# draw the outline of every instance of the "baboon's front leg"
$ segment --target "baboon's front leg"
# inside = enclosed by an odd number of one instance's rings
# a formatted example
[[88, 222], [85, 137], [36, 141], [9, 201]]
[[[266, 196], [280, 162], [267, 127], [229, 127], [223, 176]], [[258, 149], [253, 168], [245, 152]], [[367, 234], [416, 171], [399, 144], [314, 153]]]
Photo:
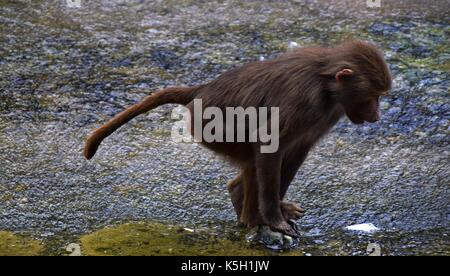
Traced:
[[290, 184], [294, 178], [298, 170], [306, 158], [309, 150], [309, 148], [303, 148], [293, 151], [292, 151], [285, 155], [283, 159], [281, 169], [280, 192], [281, 209], [284, 217], [288, 220], [297, 220], [302, 216], [305, 211], [304, 209], [293, 203], [287, 202], [282, 201], [284, 198]]
[[[280, 205], [284, 218], [288, 220], [293, 219], [295, 220], [300, 218], [306, 210], [293, 203], [282, 201], [287, 191], [289, 186], [298, 170], [306, 158], [309, 148], [303, 148], [298, 150], [294, 150], [284, 156], [281, 167], [280, 180]], [[243, 206], [244, 195], [243, 174], [243, 168], [239, 175], [228, 183], [228, 189], [238, 220], [240, 220]]]
[[281, 166], [282, 158], [279, 153], [269, 154], [265, 154], [261, 153], [256, 155], [255, 163], [258, 187], [258, 197], [259, 209], [263, 223], [269, 226], [274, 231], [278, 231], [293, 237], [298, 237], [298, 233], [288, 222], [283, 215], [281, 207], [280, 194]]
[[284, 200], [283, 199], [286, 193], [290, 184], [291, 183], [300, 167], [306, 158], [310, 148], [303, 148], [291, 152], [285, 155], [282, 162], [281, 172], [280, 189], [280, 200]]

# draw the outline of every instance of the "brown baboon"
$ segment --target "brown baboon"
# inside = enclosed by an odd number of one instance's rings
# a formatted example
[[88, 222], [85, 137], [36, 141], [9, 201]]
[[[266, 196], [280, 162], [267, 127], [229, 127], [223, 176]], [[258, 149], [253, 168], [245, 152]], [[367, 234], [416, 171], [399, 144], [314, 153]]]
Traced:
[[203, 107], [218, 107], [223, 110], [227, 107], [279, 107], [279, 150], [273, 153], [260, 153], [261, 142], [202, 142], [208, 148], [227, 157], [241, 169], [239, 176], [230, 183], [228, 187], [235, 210], [241, 222], [249, 226], [264, 224], [270, 226], [272, 230], [295, 236], [299, 235], [290, 222], [300, 217], [304, 210], [292, 203], [282, 202], [288, 187], [312, 146], [345, 114], [353, 123], [374, 122], [380, 119], [379, 106], [379, 98], [391, 88], [391, 75], [381, 52], [370, 43], [354, 40], [331, 48], [319, 47], [302, 48], [281, 55], [273, 59], [247, 64], [222, 74], [219, 78], [209, 83], [191, 88], [172, 87], [156, 92], [120, 113], [105, 124], [92, 132], [86, 143], [84, 154], [87, 159], [92, 158], [102, 140], [131, 119], [160, 105], [173, 103], [185, 105], [193, 113], [193, 99], [202, 99]]

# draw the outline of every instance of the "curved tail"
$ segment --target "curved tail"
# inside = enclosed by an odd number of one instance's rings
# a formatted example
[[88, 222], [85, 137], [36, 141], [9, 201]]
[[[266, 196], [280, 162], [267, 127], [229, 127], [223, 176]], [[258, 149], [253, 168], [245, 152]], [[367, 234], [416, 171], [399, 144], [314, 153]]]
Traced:
[[135, 117], [152, 109], [164, 104], [173, 103], [186, 105], [196, 97], [196, 87], [187, 88], [181, 87], [170, 87], [157, 92], [151, 95], [146, 97], [140, 102], [126, 109], [115, 116], [105, 124], [93, 131], [89, 136], [86, 141], [83, 153], [86, 159], [91, 159], [95, 154], [102, 140], [111, 134], [120, 127]]

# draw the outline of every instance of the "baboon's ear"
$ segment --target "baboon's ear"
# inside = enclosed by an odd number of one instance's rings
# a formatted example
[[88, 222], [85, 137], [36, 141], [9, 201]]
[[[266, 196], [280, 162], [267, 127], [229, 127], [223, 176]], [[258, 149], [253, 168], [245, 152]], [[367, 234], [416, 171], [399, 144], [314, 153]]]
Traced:
[[348, 77], [352, 76], [353, 74], [353, 70], [346, 68], [339, 71], [335, 74], [335, 77], [336, 81], [340, 82], [341, 81]]

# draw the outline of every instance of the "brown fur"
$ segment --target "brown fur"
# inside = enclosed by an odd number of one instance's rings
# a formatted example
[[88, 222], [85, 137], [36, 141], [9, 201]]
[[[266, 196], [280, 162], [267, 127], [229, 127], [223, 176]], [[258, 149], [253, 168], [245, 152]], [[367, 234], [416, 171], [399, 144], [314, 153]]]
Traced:
[[241, 168], [241, 174], [228, 186], [237, 215], [241, 222], [249, 226], [261, 224], [269, 225], [273, 230], [280, 231], [293, 236], [298, 235], [288, 221], [299, 217], [304, 210], [292, 204], [281, 202], [289, 185], [314, 143], [322, 136], [345, 114], [355, 123], [373, 122], [379, 119], [379, 97], [387, 92], [391, 86], [391, 75], [381, 53], [371, 44], [360, 41], [351, 41], [332, 48], [313, 47], [300, 49], [280, 56], [275, 59], [247, 64], [222, 74], [219, 78], [207, 84], [191, 88], [168, 88], [149, 96], [139, 103], [127, 109], [93, 132], [87, 140], [84, 154], [89, 160], [94, 155], [101, 141], [122, 125], [134, 117], [160, 105], [168, 103], [176, 103], [186, 105], [192, 113], [193, 109], [193, 99], [201, 97], [204, 107], [217, 106], [225, 111], [225, 107], [279, 107], [280, 115], [280, 147], [276, 153], [264, 154], [259, 152], [260, 142], [228, 143], [224, 142], [202, 143], [208, 148], [229, 158]]

